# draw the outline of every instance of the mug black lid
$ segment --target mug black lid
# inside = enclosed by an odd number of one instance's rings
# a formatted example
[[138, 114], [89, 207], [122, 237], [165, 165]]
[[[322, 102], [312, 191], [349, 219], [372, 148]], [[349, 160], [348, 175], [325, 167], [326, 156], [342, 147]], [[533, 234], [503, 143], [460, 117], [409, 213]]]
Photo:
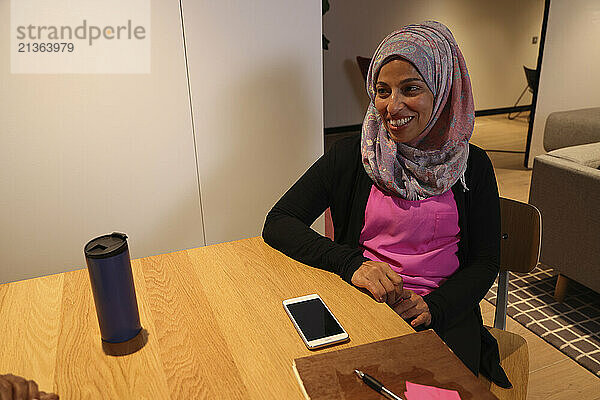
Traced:
[[107, 258], [121, 253], [127, 249], [127, 235], [123, 233], [113, 232], [114, 233], [101, 236], [91, 240], [84, 246], [84, 252], [86, 257], [98, 259], [99, 258]]

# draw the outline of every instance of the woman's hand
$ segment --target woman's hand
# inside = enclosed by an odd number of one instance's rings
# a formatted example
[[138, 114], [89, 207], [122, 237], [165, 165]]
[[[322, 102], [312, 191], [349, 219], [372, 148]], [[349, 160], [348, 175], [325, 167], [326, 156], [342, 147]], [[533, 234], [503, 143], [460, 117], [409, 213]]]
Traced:
[[404, 320], [414, 318], [410, 323], [413, 328], [422, 324], [427, 328], [431, 323], [432, 318], [427, 304], [421, 296], [410, 290], [404, 289], [403, 299], [402, 299], [392, 306], [393, 310], [401, 316]]
[[0, 375], [0, 400], [31, 400], [35, 399], [42, 400], [58, 400], [59, 398], [56, 394], [43, 392], [38, 390], [38, 386], [34, 381], [25, 379], [21, 377], [10, 374], [5, 375]]
[[386, 262], [366, 261], [355, 271], [351, 279], [351, 283], [356, 286], [368, 290], [377, 302], [385, 302], [391, 306], [402, 299], [403, 288], [403, 281], [400, 275], [393, 270]]

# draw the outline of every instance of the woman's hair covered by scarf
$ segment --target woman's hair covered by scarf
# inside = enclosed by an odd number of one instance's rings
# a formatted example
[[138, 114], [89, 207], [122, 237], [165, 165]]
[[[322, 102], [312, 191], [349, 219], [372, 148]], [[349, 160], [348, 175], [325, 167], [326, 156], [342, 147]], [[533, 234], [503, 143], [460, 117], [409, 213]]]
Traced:
[[[368, 107], [362, 127], [361, 150], [363, 164], [367, 173], [381, 190], [408, 200], [419, 200], [445, 193], [460, 179], [463, 185], [469, 150], [468, 143], [474, 128], [474, 107], [470, 80], [464, 59], [449, 29], [442, 24], [434, 21], [427, 21], [421, 24], [409, 25], [388, 35], [380, 44], [375, 52], [368, 71], [366, 87], [371, 101]], [[377, 76], [382, 66], [391, 60], [399, 58], [411, 62], [423, 78], [434, 96], [434, 102], [431, 118], [423, 132], [411, 143], [396, 143], [391, 139], [375, 106]]]

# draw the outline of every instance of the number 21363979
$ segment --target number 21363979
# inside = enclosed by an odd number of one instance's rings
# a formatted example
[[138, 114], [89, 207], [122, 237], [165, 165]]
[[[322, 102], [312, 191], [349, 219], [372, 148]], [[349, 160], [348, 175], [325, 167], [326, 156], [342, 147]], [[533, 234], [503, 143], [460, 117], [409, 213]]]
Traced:
[[75, 48], [74, 43], [66, 42], [59, 43], [59, 42], [52, 43], [50, 42], [46, 43], [44, 42], [40, 43], [36, 42], [19, 42], [18, 45], [18, 53], [49, 53], [70, 52], [74, 52]]

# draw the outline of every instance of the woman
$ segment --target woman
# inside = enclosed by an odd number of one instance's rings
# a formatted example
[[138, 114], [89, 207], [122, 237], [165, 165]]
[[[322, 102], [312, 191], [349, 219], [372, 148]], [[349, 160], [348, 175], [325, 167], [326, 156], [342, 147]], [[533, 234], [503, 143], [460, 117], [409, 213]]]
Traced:
[[[387, 303], [416, 329], [433, 328], [475, 375], [482, 372], [500, 386], [509, 387], [509, 382], [499, 364], [497, 343], [483, 326], [479, 303], [492, 284], [499, 270], [500, 230], [499, 198], [492, 165], [484, 151], [468, 143], [474, 127], [474, 108], [470, 82], [463, 57], [450, 31], [440, 23], [429, 21], [422, 24], [407, 26], [385, 38], [374, 53], [367, 77], [367, 90], [371, 100], [363, 123], [361, 138], [351, 138], [339, 141], [307, 171], [277, 203], [267, 216], [262, 237], [270, 245], [300, 262], [337, 273], [349, 283], [368, 290], [377, 301]], [[328, 206], [331, 210], [336, 240], [332, 241], [310, 229], [310, 225]]]

